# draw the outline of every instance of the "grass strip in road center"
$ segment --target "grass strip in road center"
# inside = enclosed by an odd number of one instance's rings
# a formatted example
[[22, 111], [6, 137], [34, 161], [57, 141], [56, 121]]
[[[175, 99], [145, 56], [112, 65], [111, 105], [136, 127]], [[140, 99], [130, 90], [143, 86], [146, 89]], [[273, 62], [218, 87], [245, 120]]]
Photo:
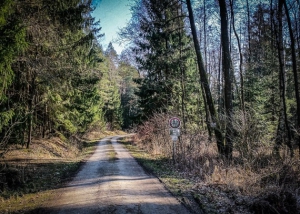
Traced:
[[110, 140], [108, 143], [107, 141], [107, 151], [106, 153], [108, 157], [109, 161], [114, 161], [118, 160], [117, 153], [116, 153], [112, 144]]

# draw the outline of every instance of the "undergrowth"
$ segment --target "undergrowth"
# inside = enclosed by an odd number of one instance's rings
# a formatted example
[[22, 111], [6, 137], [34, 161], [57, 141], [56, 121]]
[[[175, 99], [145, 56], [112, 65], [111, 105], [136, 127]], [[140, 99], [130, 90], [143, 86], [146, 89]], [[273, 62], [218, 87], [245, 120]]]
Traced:
[[188, 185], [180, 185], [181, 190], [174, 190], [181, 192], [185, 191], [193, 195], [200, 207], [208, 213], [299, 213], [300, 203], [299, 191], [300, 187], [300, 162], [298, 156], [291, 158], [286, 147], [282, 146], [280, 152], [280, 156], [274, 155], [273, 150], [272, 142], [268, 141], [270, 137], [264, 138], [258, 121], [250, 115], [243, 116], [243, 122], [238, 122], [239, 118], [236, 118], [235, 127], [239, 132], [233, 139], [235, 144], [233, 155], [233, 160], [229, 161], [218, 154], [216, 144], [210, 140], [205, 131], [194, 129], [183, 130], [181, 135], [175, 146], [175, 158], [174, 162], [172, 161], [173, 153], [173, 144], [169, 135], [168, 124], [167, 122], [170, 116], [165, 114], [159, 114], [150, 119], [142, 125], [138, 127], [137, 133], [132, 141], [134, 145], [139, 149], [133, 149], [133, 154], [141, 163], [155, 172], [159, 177], [163, 178], [165, 173], [169, 173], [170, 177], [179, 177], [188, 181]]

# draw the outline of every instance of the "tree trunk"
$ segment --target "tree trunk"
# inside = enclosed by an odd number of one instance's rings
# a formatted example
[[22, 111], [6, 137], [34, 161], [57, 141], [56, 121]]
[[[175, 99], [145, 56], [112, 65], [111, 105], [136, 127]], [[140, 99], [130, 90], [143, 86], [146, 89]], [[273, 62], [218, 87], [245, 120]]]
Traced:
[[45, 138], [45, 135], [47, 127], [47, 114], [48, 116], [47, 109], [47, 104], [44, 105], [43, 114], [43, 121], [42, 134], [42, 138]]
[[[205, 69], [207, 73], [208, 68], [208, 64], [207, 47], [207, 34], [206, 30], [207, 26], [206, 9], [206, 0], [203, 0], [204, 7], [203, 10], [204, 8], [203, 14], [204, 12], [204, 21], [203, 19], [204, 26], [203, 24], [204, 32], [204, 39], [203, 37], [204, 43], [204, 47], [205, 65]], [[209, 124], [210, 119], [210, 115], [208, 109], [206, 100], [205, 96], [203, 96], [204, 100], [204, 104], [206, 115], [206, 123], [208, 131], [209, 137], [209, 141], [211, 140], [212, 134], [210, 123]], [[202, 86], [202, 92], [204, 88]]]
[[223, 138], [219, 123], [217, 119], [217, 115], [215, 109], [211, 93], [209, 86], [208, 80], [205, 68], [200, 50], [200, 47], [199, 42], [197, 36], [195, 24], [194, 17], [190, 0], [186, 0], [189, 15], [189, 19], [193, 38], [195, 50], [197, 58], [197, 61], [201, 84], [204, 88], [203, 93], [205, 93], [205, 95], [208, 107], [211, 117], [212, 122], [217, 126], [214, 130], [216, 138], [219, 153], [223, 153], [224, 149]]
[[230, 0], [231, 11], [232, 25], [235, 36], [237, 40], [239, 53], [239, 57], [240, 61], [239, 65], [240, 83], [240, 87], [241, 87], [240, 91], [241, 97], [241, 108], [243, 112], [245, 112], [244, 89], [243, 68], [242, 70], [243, 62], [243, 57], [241, 47], [240, 40], [235, 28], [234, 10], [233, 9], [233, 0]]
[[[204, 103], [205, 113], [206, 113], [205, 116], [205, 121], [206, 119], [205, 123], [207, 127], [209, 137], [209, 141], [211, 142], [212, 136], [212, 131], [210, 123], [210, 117], [211, 119], [207, 104], [207, 102], [205, 94], [203, 93], [204, 89], [203, 85], [201, 85], [202, 95]], [[200, 109], [200, 101], [198, 105], [199, 107]], [[200, 114], [200, 110], [199, 108], [199, 112]], [[199, 91], [200, 93], [200, 90]]]
[[[283, 0], [283, 2], [287, 19], [290, 37], [291, 42], [292, 60], [292, 64], [294, 79], [295, 94], [296, 98], [297, 110], [297, 121], [296, 128], [299, 132], [300, 130], [300, 100], [298, 80], [297, 67], [296, 51], [295, 46], [295, 38], [294, 38], [292, 26], [288, 8], [287, 5], [286, 0]], [[300, 138], [298, 135], [297, 139], [298, 137], [299, 154], [300, 156]]]
[[250, 13], [249, 0], [246, 0], [247, 8], [247, 20], [248, 18], [247, 22], [248, 38], [248, 53], [249, 51], [248, 58], [248, 64], [250, 65], [251, 60], [250, 56], [251, 58], [251, 48], [250, 39], [251, 41], [250, 34], [250, 27], [251, 29], [250, 24]]
[[[186, 75], [185, 70], [182, 64], [182, 45], [179, 46], [180, 50], [179, 51], [180, 57], [179, 66], [181, 74], [181, 87], [182, 91], [181, 98], [181, 108], [182, 114], [183, 126], [183, 130], [186, 130], [186, 122], [185, 105], [186, 105], [185, 103], [186, 95], [185, 97], [186, 88], [185, 90]], [[179, 36], [179, 40], [180, 44], [182, 44], [182, 32], [181, 32], [184, 28], [182, 25], [181, 19], [179, 22], [180, 27], [179, 30], [180, 31]], [[181, 11], [177, 10], [177, 15], [179, 18], [182, 14], [182, 6], [180, 10]]]
[[[288, 123], [287, 110], [286, 103], [286, 99], [285, 72], [284, 58], [283, 39], [283, 28], [282, 24], [283, 0], [278, 0], [278, 26], [277, 41], [277, 45], [279, 65], [279, 83], [281, 99], [282, 110], [281, 108], [282, 113], [278, 120], [284, 120], [285, 130], [288, 139], [287, 146], [289, 147], [291, 154], [292, 157], [293, 155], [293, 149], [291, 143], [291, 135], [290, 128]], [[279, 122], [280, 125], [280, 121]]]
[[28, 87], [29, 98], [28, 103], [28, 114], [29, 112], [28, 119], [28, 132], [26, 148], [29, 149], [32, 139], [32, 130], [33, 110], [33, 106], [35, 90], [35, 77], [32, 77], [30, 85]]
[[224, 86], [225, 108], [226, 118], [226, 132], [225, 137], [226, 141], [225, 150], [225, 154], [228, 159], [232, 159], [232, 152], [233, 148], [232, 139], [233, 135], [232, 134], [233, 131], [232, 126], [232, 122], [231, 117], [233, 108], [232, 103], [232, 77], [233, 73], [231, 65], [231, 59], [229, 47], [228, 24], [228, 18], [227, 14], [226, 1], [224, 0], [219, 0], [220, 11], [221, 23], [221, 32], [222, 54], [222, 67], [224, 78], [225, 83]]

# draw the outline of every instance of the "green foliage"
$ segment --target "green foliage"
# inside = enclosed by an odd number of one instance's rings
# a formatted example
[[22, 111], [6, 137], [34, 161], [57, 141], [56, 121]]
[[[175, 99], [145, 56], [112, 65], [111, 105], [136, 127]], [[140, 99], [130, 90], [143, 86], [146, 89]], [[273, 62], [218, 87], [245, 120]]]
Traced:
[[103, 76], [99, 86], [100, 88], [100, 95], [103, 100], [103, 104], [104, 104], [102, 108], [104, 115], [105, 120], [107, 124], [107, 127], [112, 130], [118, 129], [121, 127], [122, 121], [121, 102], [120, 98], [119, 89], [116, 81], [115, 80], [110, 78], [109, 72], [106, 70], [107, 71], [103, 71]]
[[[21, 21], [20, 17], [16, 16], [15, 5], [15, 1], [9, 0], [5, 0], [0, 3], [0, 70], [0, 148], [5, 148], [7, 143], [12, 136], [18, 136], [19, 132], [12, 129], [6, 130], [8, 126], [20, 127], [20, 124], [16, 124], [14, 118], [19, 118], [19, 113], [15, 111], [19, 108], [15, 104], [9, 101], [9, 89], [13, 83], [15, 79], [15, 74], [13, 70], [13, 64], [17, 58], [19, 54], [26, 50], [27, 46], [28, 46], [26, 40], [25, 42], [26, 34], [25, 28]], [[14, 140], [17, 142], [23, 139]], [[4, 135], [1, 135], [2, 131]]]
[[28, 146], [31, 140], [31, 136], [44, 136], [57, 131], [67, 136], [80, 132], [84, 132], [91, 126], [95, 124], [104, 124], [103, 109], [104, 102], [102, 98], [100, 89], [101, 71], [100, 67], [102, 51], [96, 41], [97, 37], [102, 36], [99, 32], [99, 23], [95, 22], [91, 15], [92, 10], [91, 1], [68, 0], [42, 1], [31, 0], [27, 2], [21, 1], [6, 1], [0, 3], [0, 36], [1, 40], [0, 53], [0, 90], [0, 139], [7, 138], [28, 139]]
[[[171, 112], [176, 115], [182, 117], [185, 126], [188, 122], [190, 127], [202, 120], [203, 110], [203, 103], [201, 95], [201, 89], [195, 64], [195, 55], [191, 45], [192, 40], [186, 33], [181, 3], [175, 0], [171, 5], [169, 0], [159, 1], [147, 0], [139, 1], [139, 6], [133, 7], [134, 14], [133, 18], [128, 27], [134, 27], [138, 34], [130, 38], [132, 41], [132, 52], [135, 58], [139, 72], [142, 75], [134, 80], [137, 85], [137, 89], [134, 94], [138, 97], [138, 108], [135, 122], [139, 123], [147, 119], [156, 112]], [[121, 36], [125, 37], [132, 34], [132, 29], [123, 29]]]
[[25, 38], [25, 29], [20, 22], [19, 17], [15, 17], [15, 2], [11, 0], [6, 0], [0, 3], [0, 42], [1, 40], [0, 49], [0, 111], [0, 133], [2, 132], [3, 128], [8, 126], [14, 114], [14, 111], [1, 103], [7, 103], [8, 100], [6, 92], [11, 85], [14, 79], [14, 73], [12, 68], [12, 64], [17, 57], [17, 55], [26, 49], [27, 45]]
[[[265, 10], [263, 5], [260, 6], [258, 6], [257, 11], [255, 11], [251, 25], [256, 26], [260, 29], [260, 34], [254, 29], [249, 33], [253, 34], [250, 43], [254, 46], [260, 47], [259, 49], [255, 48], [251, 49], [252, 54], [248, 61], [248, 69], [246, 70], [245, 81], [245, 98], [246, 106], [251, 112], [254, 105], [260, 121], [268, 125], [266, 131], [272, 133], [273, 136], [276, 132], [280, 108], [280, 98], [278, 74], [278, 58], [274, 44], [276, 39], [274, 34], [272, 34], [272, 27], [269, 18], [262, 18]], [[274, 37], [270, 39], [270, 35]]]
[[[126, 28], [122, 29], [120, 36], [125, 39], [130, 40], [131, 49], [130, 53], [136, 60], [131, 59], [141, 75], [134, 80], [138, 87], [134, 94], [138, 97], [136, 123], [143, 122], [157, 112], [166, 112], [178, 116], [182, 119], [184, 128], [206, 128], [210, 121], [215, 120], [220, 121], [222, 129], [230, 131], [230, 122], [240, 123], [239, 118], [234, 118], [235, 113], [240, 114], [240, 110], [244, 111], [244, 115], [251, 114], [258, 122], [253, 128], [265, 133], [258, 138], [252, 138], [258, 142], [272, 142], [279, 137], [281, 142], [290, 141], [297, 141], [296, 127], [298, 123], [295, 86], [298, 80], [294, 75], [291, 50], [292, 38], [288, 31], [288, 24], [298, 26], [299, 7], [287, 1], [288, 13], [293, 14], [291, 23], [287, 23], [287, 14], [276, 9], [281, 2], [274, 1], [270, 3], [250, 1], [242, 2], [230, 2], [226, 9], [231, 12], [228, 22], [230, 28], [229, 35], [232, 76], [228, 75], [233, 81], [233, 89], [232, 94], [233, 106], [231, 118], [223, 118], [225, 103], [225, 90], [227, 82], [221, 72], [224, 67], [220, 62], [225, 55], [221, 47], [220, 35], [221, 25], [220, 20], [215, 19], [219, 10], [218, 1], [194, 1], [193, 4], [196, 15], [195, 19], [197, 31], [205, 68], [214, 100], [209, 101], [211, 110], [214, 104], [218, 105], [218, 115], [211, 116], [205, 109], [208, 102], [201, 95], [202, 88], [196, 66], [195, 56], [189, 30], [186, 26], [183, 18], [186, 5], [181, 5], [182, 1], [164, 0], [160, 1], [150, 0], [136, 0], [132, 8], [133, 16]], [[283, 53], [282, 64], [279, 63], [279, 53]], [[292, 29], [294, 35], [298, 35], [298, 29]], [[279, 41], [283, 41], [283, 47], [279, 47]], [[214, 126], [208, 132], [211, 136]], [[285, 38], [278, 38], [281, 34], [280, 30]], [[239, 135], [244, 133], [234, 133], [232, 135]], [[241, 144], [247, 143], [243, 138]], [[290, 128], [293, 136], [289, 136]], [[244, 121], [251, 125], [251, 121]], [[281, 21], [283, 25], [281, 30], [280, 28]], [[294, 48], [299, 49], [296, 43]]]
[[135, 122], [136, 117], [137, 117], [139, 112], [138, 103], [138, 98], [135, 94], [136, 89], [137, 91], [137, 86], [134, 81], [134, 79], [138, 77], [138, 73], [136, 69], [127, 63], [122, 61], [118, 68], [118, 72], [119, 74], [122, 78], [120, 85], [121, 101], [122, 111], [123, 124], [122, 128], [126, 129], [131, 128], [132, 128]]
[[0, 119], [1, 123], [0, 126], [0, 130], [2, 130], [2, 128], [9, 125], [11, 119], [14, 115], [14, 114], [13, 110], [8, 110], [10, 111], [0, 112]]

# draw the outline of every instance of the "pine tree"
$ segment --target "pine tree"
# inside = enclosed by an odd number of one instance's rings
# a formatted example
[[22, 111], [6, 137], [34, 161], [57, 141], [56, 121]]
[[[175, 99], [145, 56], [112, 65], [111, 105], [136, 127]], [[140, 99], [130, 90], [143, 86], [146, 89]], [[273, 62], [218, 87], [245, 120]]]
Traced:
[[[194, 93], [194, 91], [188, 91], [187, 82], [196, 78], [188, 79], [188, 72], [195, 70], [189, 68], [188, 58], [194, 54], [189, 50], [189, 46], [192, 40], [186, 35], [184, 28], [184, 16], [181, 3], [177, 1], [164, 0], [164, 1], [145, 0], [141, 2], [145, 11], [141, 12], [137, 11], [137, 17], [140, 22], [139, 29], [140, 39], [133, 41], [135, 45], [134, 51], [139, 70], [142, 75], [142, 78], [136, 80], [139, 89], [136, 93], [139, 98], [139, 105], [141, 109], [140, 119], [143, 120], [147, 117], [158, 111], [164, 111], [162, 112], [172, 111], [176, 114], [182, 116], [184, 121], [186, 121], [188, 109], [186, 106], [187, 99], [192, 98], [186, 93]], [[197, 81], [191, 81], [194, 83]]]
[[21, 19], [16, 14], [16, 2], [11, 0], [4, 0], [0, 5], [0, 69], [0, 140], [0, 147], [5, 147], [7, 144], [9, 138], [14, 132], [12, 128], [13, 127], [18, 125], [13, 118], [16, 117], [16, 106], [9, 100], [11, 95], [8, 92], [15, 79], [15, 73], [12, 66], [13, 62], [17, 59], [18, 55], [26, 50], [27, 44], [25, 40], [26, 37], [24, 25], [21, 23]]
[[104, 103], [102, 110], [103, 110], [106, 126], [109, 130], [113, 130], [120, 129], [122, 125], [122, 116], [121, 97], [119, 88], [120, 86], [121, 78], [118, 73], [118, 69], [119, 63], [118, 56], [111, 42], [108, 47], [104, 53], [104, 62], [101, 69], [102, 74], [102, 78], [100, 82], [100, 93]]
[[[83, 131], [91, 124], [97, 120], [101, 120], [101, 113], [95, 106], [101, 105], [98, 98], [100, 93], [97, 87], [100, 78], [100, 74], [95, 72], [94, 68], [99, 61], [94, 47], [99, 30], [90, 14], [92, 10], [91, 5], [91, 1], [82, 1], [74, 0], [62, 1], [58, 0], [54, 1], [40, 1], [30, 0], [30, 3], [22, 1], [17, 1], [17, 9], [13, 17], [18, 17], [27, 28], [22, 31], [28, 45], [26, 52], [21, 52], [15, 61], [10, 63], [15, 75], [14, 80], [11, 85], [6, 91], [8, 97], [6, 103], [1, 103], [1, 108], [7, 106], [13, 113], [13, 121], [17, 121], [18, 126], [13, 129], [16, 138], [22, 141], [26, 136], [27, 140], [27, 147], [29, 147], [33, 136], [43, 135], [54, 131], [69, 135], [70, 134]], [[21, 38], [13, 41], [22, 42]], [[39, 130], [43, 130], [41, 134]], [[15, 28], [19, 30], [22, 28]]]
[[137, 90], [137, 86], [134, 82], [134, 78], [138, 78], [138, 71], [133, 67], [125, 61], [121, 61], [121, 62], [118, 68], [118, 72], [122, 80], [120, 84], [121, 103], [122, 109], [122, 113], [123, 123], [122, 127], [123, 129], [127, 129], [132, 128], [135, 122], [135, 119], [138, 114], [139, 109], [138, 108], [137, 109], [138, 105], [137, 99], [139, 98], [135, 95], [136, 88]]

